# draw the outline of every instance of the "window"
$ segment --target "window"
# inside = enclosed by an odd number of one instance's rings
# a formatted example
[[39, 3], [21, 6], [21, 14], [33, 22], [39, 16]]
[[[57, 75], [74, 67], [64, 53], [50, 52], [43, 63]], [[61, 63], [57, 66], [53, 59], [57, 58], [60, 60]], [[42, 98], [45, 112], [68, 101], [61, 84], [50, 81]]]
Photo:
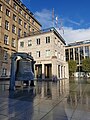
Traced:
[[5, 29], [8, 30], [9, 30], [9, 23], [6, 19], [5, 24]]
[[24, 37], [26, 37], [26, 32], [24, 32]]
[[34, 32], [34, 29], [32, 29], [32, 32]]
[[10, 1], [10, 0], [6, 0], [6, 1], [9, 5]]
[[34, 20], [32, 20], [32, 24], [34, 25]]
[[58, 41], [58, 45], [60, 48], [60, 41]]
[[8, 45], [7, 44], [9, 43], [9, 39], [8, 35], [4, 35], [4, 44]]
[[57, 56], [57, 51], [55, 49], [55, 56]]
[[2, 11], [2, 5], [0, 3], [0, 11]]
[[13, 20], [16, 21], [16, 16], [17, 15], [13, 14]]
[[40, 57], [40, 51], [36, 51], [36, 56], [37, 58]]
[[18, 37], [22, 36], [21, 35], [21, 29], [19, 27], [18, 32]]
[[28, 18], [29, 22], [30, 20], [30, 15]]
[[12, 37], [12, 44], [11, 42], [12, 47], [15, 47], [16, 46], [15, 41], [14, 37], [13, 39]]
[[2, 18], [0, 16], [0, 27], [2, 24]]
[[32, 40], [28, 40], [28, 46], [32, 46]]
[[39, 38], [36, 40], [38, 46], [39, 44], [40, 46], [40, 38]]
[[50, 55], [50, 50], [46, 50], [46, 57], [49, 57]]
[[24, 17], [26, 18], [26, 13], [24, 13]]
[[27, 24], [25, 23], [24, 23], [24, 27], [25, 29]]
[[58, 43], [58, 38], [57, 40], [56, 36], [54, 41], [57, 46]]
[[58, 57], [60, 58], [60, 53], [58, 53]]
[[32, 52], [27, 53], [30, 55], [32, 55]]
[[29, 32], [31, 27], [29, 26], [28, 26], [28, 27]]
[[6, 51], [4, 51], [4, 61], [7, 61], [8, 59], [8, 52]]
[[16, 26], [14, 24], [12, 27], [12, 32], [15, 33], [16, 33]]
[[24, 42], [20, 42], [20, 47], [24, 47]]
[[6, 10], [6, 15], [9, 16], [10, 16], [10, 12], [7, 8]]
[[46, 43], [50, 43], [50, 36], [49, 36], [47, 37], [46, 38]]
[[6, 76], [7, 74], [7, 70], [8, 69], [4, 68], [2, 70], [2, 76]]
[[20, 18], [19, 21], [18, 21], [21, 26], [22, 24], [22, 20]]
[[14, 2], [13, 7], [16, 11], [17, 10], [17, 6]]
[[19, 8], [19, 13], [22, 14], [22, 9]]

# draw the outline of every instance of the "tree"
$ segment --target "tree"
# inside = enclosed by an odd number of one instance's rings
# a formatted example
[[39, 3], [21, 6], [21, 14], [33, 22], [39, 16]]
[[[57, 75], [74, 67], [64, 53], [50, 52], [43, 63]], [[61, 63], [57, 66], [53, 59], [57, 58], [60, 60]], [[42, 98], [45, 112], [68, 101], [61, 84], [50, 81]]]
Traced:
[[73, 73], [76, 72], [77, 66], [77, 65], [76, 61], [72, 60], [70, 60], [69, 62], [68, 60], [69, 70], [69, 74], [71, 77]]
[[85, 75], [90, 72], [90, 58], [87, 58], [83, 60], [82, 63], [82, 69], [85, 73]]

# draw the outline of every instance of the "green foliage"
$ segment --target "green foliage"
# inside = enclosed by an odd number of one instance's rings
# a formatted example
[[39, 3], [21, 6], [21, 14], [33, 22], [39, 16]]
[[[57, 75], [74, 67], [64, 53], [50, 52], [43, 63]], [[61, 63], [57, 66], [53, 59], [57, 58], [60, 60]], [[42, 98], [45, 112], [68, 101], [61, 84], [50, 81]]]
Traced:
[[90, 58], [87, 58], [83, 60], [82, 63], [82, 70], [86, 73], [90, 72]]
[[72, 75], [72, 73], [76, 72], [77, 66], [77, 65], [76, 61], [72, 60], [68, 61], [69, 68], [69, 72], [70, 76]]

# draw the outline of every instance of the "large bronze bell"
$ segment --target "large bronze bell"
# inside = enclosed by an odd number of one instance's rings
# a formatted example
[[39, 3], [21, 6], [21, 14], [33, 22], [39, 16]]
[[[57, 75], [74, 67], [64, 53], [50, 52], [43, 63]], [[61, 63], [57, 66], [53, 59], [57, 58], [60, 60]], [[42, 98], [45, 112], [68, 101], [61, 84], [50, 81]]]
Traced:
[[34, 74], [32, 70], [32, 65], [30, 60], [25, 59], [21, 59], [17, 61], [17, 65], [16, 76], [16, 80], [20, 80], [24, 81], [29, 80], [34, 80]]

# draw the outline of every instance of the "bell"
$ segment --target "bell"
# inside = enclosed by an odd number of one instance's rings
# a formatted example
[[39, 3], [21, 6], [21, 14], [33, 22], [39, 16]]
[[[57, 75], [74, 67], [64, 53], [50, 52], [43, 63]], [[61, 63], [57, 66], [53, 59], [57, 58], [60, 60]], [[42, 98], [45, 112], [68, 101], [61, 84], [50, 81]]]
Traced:
[[34, 80], [34, 74], [32, 70], [32, 65], [30, 60], [25, 59], [21, 59], [17, 61], [17, 65], [16, 76], [16, 80], [20, 80], [24, 81], [29, 80]]

